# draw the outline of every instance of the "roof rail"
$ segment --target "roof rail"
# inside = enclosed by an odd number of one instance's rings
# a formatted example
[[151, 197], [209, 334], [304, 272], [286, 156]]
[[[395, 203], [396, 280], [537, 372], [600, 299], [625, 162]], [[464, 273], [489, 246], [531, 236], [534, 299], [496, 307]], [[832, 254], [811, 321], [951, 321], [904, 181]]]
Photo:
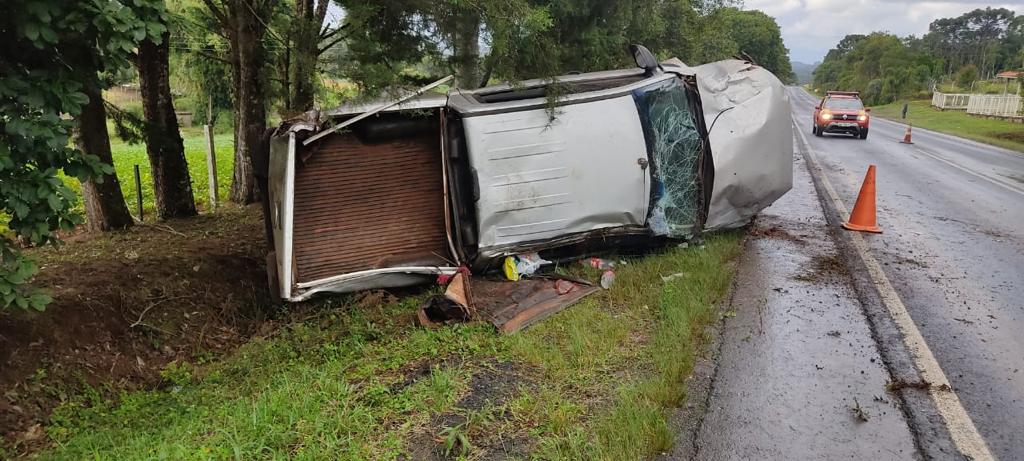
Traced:
[[827, 96], [832, 95], [859, 96], [859, 92], [857, 91], [837, 91], [829, 90], [826, 93]]

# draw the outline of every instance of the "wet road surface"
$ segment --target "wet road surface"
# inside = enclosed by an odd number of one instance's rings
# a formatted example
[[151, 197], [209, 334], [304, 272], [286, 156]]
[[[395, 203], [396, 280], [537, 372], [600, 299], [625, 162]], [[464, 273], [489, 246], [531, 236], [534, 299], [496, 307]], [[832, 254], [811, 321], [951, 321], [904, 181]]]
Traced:
[[874, 118], [867, 141], [844, 135], [811, 136], [811, 114], [816, 100], [800, 88], [789, 88], [794, 118], [804, 132], [828, 177], [847, 206], [851, 208], [869, 164], [878, 165], [878, 220], [885, 233], [864, 237], [886, 273], [990, 450], [999, 460], [1024, 459], [1024, 346], [1024, 155], [920, 129], [913, 129], [913, 145], [900, 144], [905, 129], [902, 125]]
[[799, 153], [794, 158], [794, 189], [760, 214], [749, 234], [721, 336], [720, 352], [704, 418], [692, 450], [683, 445], [668, 459], [731, 460], [764, 459], [778, 460], [859, 459], [886, 460], [919, 459], [912, 434], [895, 397], [885, 390], [891, 378], [884, 365], [847, 271], [832, 240], [813, 183]]

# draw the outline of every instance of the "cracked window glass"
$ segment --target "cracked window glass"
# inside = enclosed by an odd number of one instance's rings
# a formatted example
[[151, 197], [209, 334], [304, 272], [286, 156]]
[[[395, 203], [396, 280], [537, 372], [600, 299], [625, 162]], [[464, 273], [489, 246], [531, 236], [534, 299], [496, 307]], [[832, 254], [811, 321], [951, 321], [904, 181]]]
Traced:
[[702, 191], [700, 176], [701, 149], [702, 141], [684, 84], [679, 78], [673, 78], [636, 90], [633, 95], [637, 105], [645, 135], [652, 172], [651, 205], [648, 214], [648, 226], [655, 234], [676, 238], [686, 238], [695, 235], [700, 220]]

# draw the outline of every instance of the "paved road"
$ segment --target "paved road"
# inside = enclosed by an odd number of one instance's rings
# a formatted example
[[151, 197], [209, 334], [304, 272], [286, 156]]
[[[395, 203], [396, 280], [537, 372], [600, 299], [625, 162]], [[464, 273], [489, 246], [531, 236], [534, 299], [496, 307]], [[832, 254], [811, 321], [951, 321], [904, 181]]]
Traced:
[[680, 444], [666, 460], [815, 460], [848, 459], [892, 460], [918, 459], [914, 438], [894, 395], [884, 389], [892, 379], [885, 367], [857, 295], [828, 230], [828, 225], [803, 159], [799, 153], [794, 158], [793, 189], [759, 215], [747, 239], [722, 333], [717, 367], [701, 428], [692, 447]]
[[1024, 156], [1013, 152], [915, 128], [912, 146], [898, 143], [906, 129], [902, 125], [874, 118], [867, 141], [841, 135], [813, 136], [809, 133], [815, 99], [800, 88], [789, 88], [795, 121], [805, 133], [823, 168], [846, 205], [851, 208], [868, 165], [877, 164], [879, 225], [886, 231], [880, 235], [864, 235], [883, 268], [993, 454], [1001, 460], [1024, 459], [1024, 328]]

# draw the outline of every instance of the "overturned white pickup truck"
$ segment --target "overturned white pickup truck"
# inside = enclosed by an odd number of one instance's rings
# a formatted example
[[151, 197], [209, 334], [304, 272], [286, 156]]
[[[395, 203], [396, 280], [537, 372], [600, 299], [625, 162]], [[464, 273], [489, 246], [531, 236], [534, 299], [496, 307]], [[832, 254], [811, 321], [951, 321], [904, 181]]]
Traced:
[[289, 301], [300, 301], [320, 292], [339, 292], [422, 283], [465, 266], [484, 272], [508, 255], [535, 251], [548, 260], [578, 257], [629, 245], [649, 245], [692, 238], [704, 230], [740, 226], [791, 188], [792, 136], [788, 100], [782, 84], [767, 70], [739, 59], [690, 68], [675, 60], [659, 64], [645, 48], [634, 47], [638, 68], [581, 74], [416, 97], [387, 105], [346, 106], [281, 125], [272, 138], [266, 178], [268, 232], [273, 248], [267, 259], [272, 294]]

